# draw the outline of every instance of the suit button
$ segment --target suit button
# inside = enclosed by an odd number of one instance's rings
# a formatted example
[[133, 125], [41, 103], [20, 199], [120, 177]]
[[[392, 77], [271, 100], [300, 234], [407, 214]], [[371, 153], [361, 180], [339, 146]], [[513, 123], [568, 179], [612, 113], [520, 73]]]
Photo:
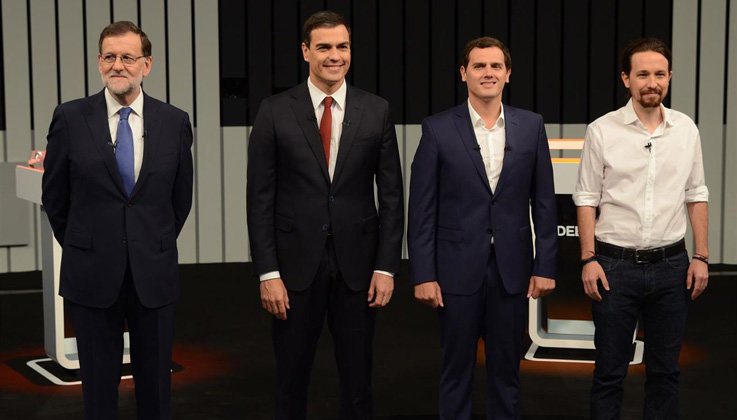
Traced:
[[492, 229], [487, 229], [486, 232], [487, 234], [491, 234], [493, 233]]
[[123, 245], [127, 245], [127, 240], [123, 239], [122, 242]]
[[328, 197], [329, 202], [333, 202], [335, 201], [335, 197], [332, 195]]
[[329, 224], [326, 224], [322, 225], [322, 231], [324, 232], [328, 232], [330, 228], [330, 225]]
[[133, 205], [133, 203], [129, 202], [127, 203], [126, 204], [127, 207], [132, 207]]

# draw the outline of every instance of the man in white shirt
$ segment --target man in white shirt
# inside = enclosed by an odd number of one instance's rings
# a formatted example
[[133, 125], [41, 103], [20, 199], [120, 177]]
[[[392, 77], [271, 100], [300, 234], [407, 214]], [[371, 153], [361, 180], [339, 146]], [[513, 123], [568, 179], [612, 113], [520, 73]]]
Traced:
[[[503, 90], [511, 75], [511, 58], [508, 48], [498, 39], [483, 37], [470, 41], [465, 47], [460, 74], [468, 89], [468, 101], [423, 120], [421, 139], [413, 162], [410, 188], [408, 240], [411, 278], [417, 299], [437, 310], [440, 318], [442, 361], [440, 382], [439, 413], [441, 419], [470, 419], [473, 376], [479, 338], [484, 340], [487, 378], [487, 419], [519, 419], [519, 366], [522, 342], [527, 320], [527, 298], [545, 296], [554, 290], [557, 265], [557, 211], [554, 193], [552, 166], [542, 116], [501, 103]], [[535, 255], [533, 251], [531, 215], [534, 222]]]
[[[707, 204], [709, 191], [705, 185], [699, 131], [689, 116], [662, 106], [671, 78], [671, 52], [662, 41], [650, 38], [634, 41], [623, 50], [620, 76], [632, 97], [625, 106], [601, 117], [588, 126], [573, 200], [576, 205], [581, 246], [582, 280], [586, 294], [594, 301], [592, 309], [595, 326], [596, 363], [591, 394], [591, 419], [619, 419], [624, 381], [631, 358], [632, 338], [638, 317], [642, 316], [645, 335], [646, 393], [644, 411], [645, 419], [678, 419], [679, 404], [678, 393], [679, 374], [678, 361], [684, 330], [689, 298], [694, 300], [706, 289], [708, 278]], [[694, 253], [690, 262], [685, 248], [686, 212], [689, 217], [694, 236]]]
[[[388, 103], [381, 98], [348, 85], [345, 79], [350, 63], [350, 31], [342, 16], [328, 11], [315, 13], [304, 24], [302, 49], [304, 60], [310, 64], [308, 81], [287, 91], [263, 100], [249, 138], [247, 188], [248, 224], [255, 275], [259, 276], [262, 305], [273, 316], [273, 337], [277, 366], [277, 419], [300, 419], [306, 417], [307, 391], [316, 344], [326, 318], [333, 337], [340, 381], [340, 418], [367, 419], [372, 417], [371, 378], [372, 342], [376, 309], [389, 303], [394, 287], [393, 275], [399, 271], [403, 230], [402, 178], [395, 129], [390, 119]], [[375, 205], [374, 185], [377, 189], [378, 210]]]

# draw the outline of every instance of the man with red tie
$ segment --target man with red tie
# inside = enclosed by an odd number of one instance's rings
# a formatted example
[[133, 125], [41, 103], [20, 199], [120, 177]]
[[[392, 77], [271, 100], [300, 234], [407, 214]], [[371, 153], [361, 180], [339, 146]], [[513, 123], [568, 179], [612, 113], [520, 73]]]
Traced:
[[[340, 382], [340, 418], [367, 419], [372, 416], [371, 383], [372, 342], [376, 308], [384, 306], [391, 300], [394, 274], [399, 271], [403, 229], [403, 205], [402, 178], [395, 130], [389, 115], [389, 104], [379, 97], [347, 85], [345, 77], [350, 65], [351, 53], [350, 31], [343, 17], [333, 12], [325, 11], [313, 14], [304, 24], [302, 50], [304, 60], [310, 64], [308, 81], [287, 91], [264, 100], [256, 117], [249, 141], [247, 187], [248, 226], [255, 274], [259, 277], [262, 305], [273, 316], [273, 337], [277, 366], [276, 419], [300, 419], [306, 417], [307, 391], [316, 345], [326, 317], [333, 337]], [[378, 191], [378, 210], [375, 203], [374, 186]]]

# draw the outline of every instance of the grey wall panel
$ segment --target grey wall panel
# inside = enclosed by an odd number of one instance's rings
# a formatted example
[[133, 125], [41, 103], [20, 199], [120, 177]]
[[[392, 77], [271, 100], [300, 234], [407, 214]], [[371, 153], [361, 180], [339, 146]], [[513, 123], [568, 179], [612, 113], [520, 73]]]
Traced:
[[218, 11], [211, 1], [196, 0], [194, 4], [194, 27], [195, 57], [196, 120], [197, 180], [196, 184], [198, 208], [198, 261], [202, 263], [223, 261], [222, 187], [221, 164], [222, 141], [220, 127], [219, 67], [218, 52]]
[[[737, 29], [730, 25], [729, 35], [727, 95], [727, 113], [724, 162], [725, 160], [724, 183], [724, 198], [722, 263], [737, 264]], [[730, 23], [737, 23], [737, 2], [730, 1]]]
[[[9, 249], [0, 247], [0, 273], [3, 273], [9, 271], [8, 269], [9, 253]], [[0, 133], [0, 162], [5, 162], [5, 132], [3, 129]]]
[[[192, 19], [190, 0], [168, 0], [168, 37], [169, 43], [168, 47], [169, 65], [169, 99], [171, 104], [178, 107], [188, 113], [194, 125], [194, 91], [193, 68], [192, 29], [191, 23]], [[179, 258], [180, 263], [197, 263], [197, 203], [193, 200], [193, 208], [178, 238]], [[195, 146], [192, 153], [196, 151]]]
[[[113, 8], [113, 21], [119, 21], [126, 20], [134, 23], [139, 24], [138, 19], [138, 0], [112, 0]], [[146, 1], [152, 1], [150, 0], [143, 0]]]
[[[4, 78], [6, 99], [6, 128], [5, 161], [24, 161], [28, 158], [32, 145], [31, 116], [31, 94], [29, 61], [28, 24], [27, 6], [26, 2], [3, 0], [1, 4], [2, 12]], [[35, 248], [36, 242], [35, 230], [33, 223], [28, 223], [27, 227], [30, 240], [28, 246], [10, 248], [8, 254], [9, 259], [7, 269], [11, 271], [28, 271], [37, 269]], [[33, 221], [33, 210], [29, 207], [29, 219]]]
[[723, 125], [724, 105], [725, 47], [726, 23], [725, 19], [726, 9], [726, 0], [712, 0], [702, 3], [701, 13], [700, 56], [699, 76], [698, 123], [701, 135], [706, 181], [709, 191], [709, 253], [721, 261], [721, 250], [722, 228], [720, 223], [723, 212], [723, 166], [724, 136]]
[[[31, 55], [32, 97], [32, 118], [33, 122], [32, 139], [32, 149], [46, 150], [46, 138], [53, 111], [58, 102], [56, 35], [55, 9], [53, 0], [37, 0], [29, 3]], [[42, 259], [41, 250], [41, 214], [39, 206], [32, 206], [32, 220], [36, 246], [34, 250], [36, 267], [40, 268]]]
[[223, 194], [223, 223], [225, 227], [224, 238], [224, 262], [240, 262], [250, 260], [246, 222], [246, 176], [247, 154], [247, 141], [248, 131], [246, 127], [223, 127]]
[[697, 68], [698, 62], [696, 58], [697, 53], [698, 27], [698, 2], [691, 0], [673, 0], [673, 39], [672, 44], [673, 62], [672, 66], [673, 72], [673, 78], [671, 84], [671, 107], [680, 111], [695, 119], [696, 107]]
[[102, 89], [102, 84], [98, 68], [97, 54], [99, 53], [98, 43], [100, 34], [103, 28], [110, 23], [110, 2], [106, 1], [85, 1], [86, 54], [85, 61], [88, 75], [87, 84], [87, 95], [92, 95]]
[[83, 13], [82, 0], [66, 0], [59, 3], [59, 8], [57, 9], [59, 42], [58, 41], [59, 55], [58, 59], [59, 71], [59, 79], [61, 95], [61, 102], [69, 101], [86, 95], [85, 73], [86, 61], [89, 57], [85, 57], [84, 51], [85, 43], [83, 36]]
[[145, 91], [150, 95], [161, 100], [166, 101], [167, 82], [166, 77], [167, 69], [166, 54], [167, 50], [166, 41], [165, 9], [164, 0], [147, 0], [141, 2], [141, 28], [147, 35], [152, 44], [152, 49], [153, 63], [152, 70], [147, 77], [145, 81]]
[[33, 149], [46, 150], [46, 137], [54, 108], [58, 103], [56, 33], [55, 13], [54, 0], [39, 0], [30, 3], [31, 43], [33, 92], [32, 96], [34, 128], [33, 135]]
[[[419, 124], [404, 125], [404, 152], [405, 162], [404, 173], [405, 203], [406, 205], [408, 199], [410, 191], [411, 167], [412, 163], [413, 162], [416, 150], [419, 145], [422, 132], [422, 126]], [[406, 234], [405, 239], [404, 258], [408, 257], [406, 245]], [[405, 206], [405, 221], [408, 220], [407, 217], [408, 206]], [[405, 231], [407, 226], [405, 222]]]
[[[400, 163], [402, 170], [403, 180], [406, 181], [406, 177], [404, 177], [407, 172], [407, 162], [405, 154], [406, 145], [405, 142], [405, 137], [404, 126], [399, 125], [395, 125], [395, 132], [397, 137], [398, 147], [400, 158]], [[406, 251], [406, 231], [407, 209], [406, 204], [404, 210], [405, 230], [405, 237], [403, 240], [402, 254], [402, 258], [407, 258]], [[408, 197], [408, 192], [405, 187], [403, 191], [404, 199], [405, 204]], [[407, 184], [404, 181], [403, 186]]]
[[[572, 139], [583, 139], [585, 135], [587, 124], [562, 124], [561, 131], [561, 138]], [[580, 151], [561, 151], [560, 157], [565, 158], [580, 158]]]

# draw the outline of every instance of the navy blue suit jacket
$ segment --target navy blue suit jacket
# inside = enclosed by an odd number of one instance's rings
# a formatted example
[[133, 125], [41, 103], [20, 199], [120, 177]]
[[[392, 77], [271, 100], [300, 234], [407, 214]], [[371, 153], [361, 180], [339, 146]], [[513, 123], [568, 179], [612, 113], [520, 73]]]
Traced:
[[62, 104], [55, 109], [48, 136], [48, 143], [44, 166], [42, 202], [55, 236], [63, 249], [60, 278], [60, 295], [80, 305], [102, 308], [111, 306], [118, 296], [128, 262], [139, 299], [147, 307], [158, 307], [174, 302], [179, 295], [177, 237], [191, 208], [193, 167], [191, 154], [192, 132], [187, 114], [179, 109], [145, 95], [143, 110], [145, 143], [142, 167], [130, 198], [125, 194], [112, 149], [104, 90], [95, 95]]
[[[472, 294], [480, 288], [485, 277], [492, 234], [495, 242], [494, 250], [505, 289], [510, 294], [526, 292], [531, 274], [555, 279], [557, 252], [557, 216], [551, 160], [542, 117], [537, 114], [504, 105], [506, 145], [502, 169], [495, 193], [491, 191], [469, 114], [468, 103], [424, 119], [422, 125], [422, 137], [413, 162], [410, 187], [408, 241], [412, 284], [438, 280], [442, 292], [454, 294]], [[536, 240], [534, 257], [530, 214], [530, 205]]]

